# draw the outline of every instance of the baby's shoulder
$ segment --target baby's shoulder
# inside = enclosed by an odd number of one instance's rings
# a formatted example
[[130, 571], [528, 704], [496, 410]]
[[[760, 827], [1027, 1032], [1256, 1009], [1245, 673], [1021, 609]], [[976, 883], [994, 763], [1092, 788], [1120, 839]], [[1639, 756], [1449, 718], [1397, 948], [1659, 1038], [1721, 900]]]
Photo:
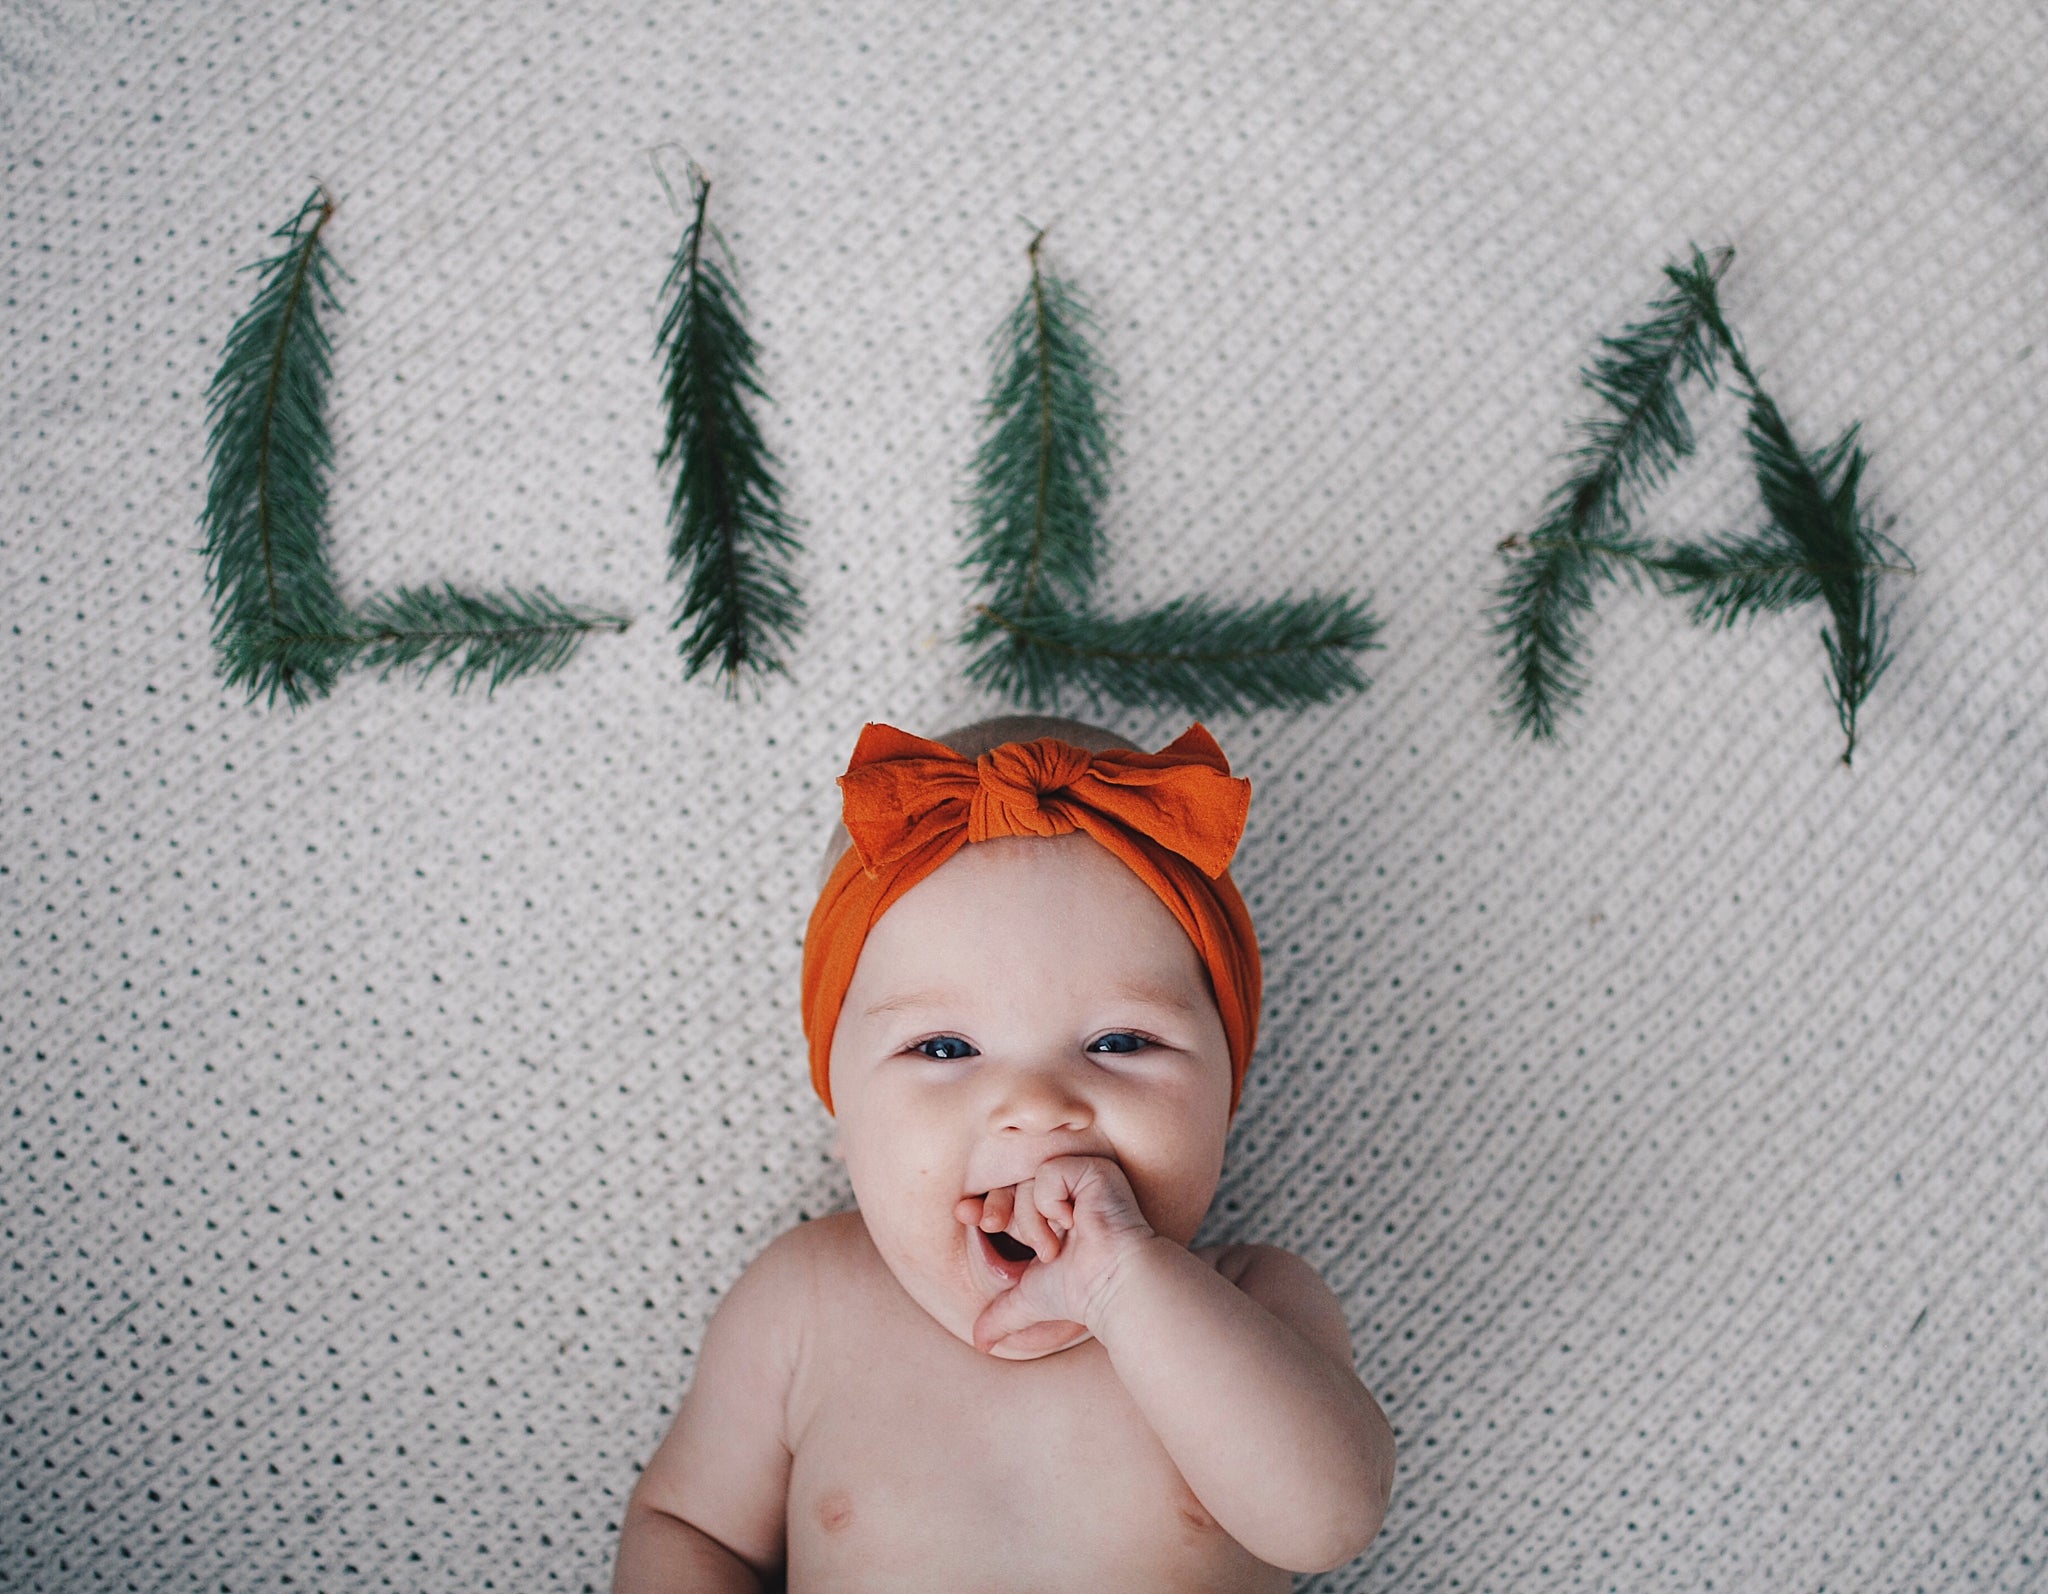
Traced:
[[812, 1270], [857, 1265], [873, 1254], [873, 1247], [859, 1211], [850, 1209], [801, 1221], [777, 1237], [769, 1249], [781, 1248], [791, 1264], [800, 1264]]
[[829, 1311], [834, 1300], [843, 1300], [848, 1289], [870, 1280], [881, 1263], [857, 1209], [803, 1220], [776, 1236], [751, 1262], [741, 1283], [758, 1295], [774, 1295], [784, 1311], [823, 1307]]
[[857, 1212], [844, 1212], [813, 1219], [805, 1219], [776, 1235], [743, 1271], [742, 1282], [757, 1293], [790, 1294], [815, 1290], [824, 1272], [844, 1265], [867, 1240]]

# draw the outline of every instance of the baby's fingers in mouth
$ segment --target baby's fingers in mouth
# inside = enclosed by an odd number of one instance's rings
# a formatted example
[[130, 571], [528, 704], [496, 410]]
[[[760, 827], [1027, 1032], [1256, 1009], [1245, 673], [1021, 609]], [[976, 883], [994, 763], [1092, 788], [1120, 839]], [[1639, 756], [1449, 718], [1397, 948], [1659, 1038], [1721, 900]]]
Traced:
[[982, 1199], [982, 1208], [979, 1226], [989, 1232], [996, 1232], [1008, 1228], [1011, 1224], [1016, 1205], [1013, 1187], [1003, 1187], [989, 1191]]
[[1033, 1248], [1006, 1231], [997, 1231], [988, 1235], [989, 1243], [996, 1253], [1006, 1260], [1014, 1262], [1028, 1262], [1036, 1259], [1037, 1253]]
[[1061, 1239], [1035, 1205], [1020, 1204], [1007, 1228], [1020, 1242], [1029, 1247], [1042, 1260], [1050, 1261], [1057, 1257], [1061, 1248]]

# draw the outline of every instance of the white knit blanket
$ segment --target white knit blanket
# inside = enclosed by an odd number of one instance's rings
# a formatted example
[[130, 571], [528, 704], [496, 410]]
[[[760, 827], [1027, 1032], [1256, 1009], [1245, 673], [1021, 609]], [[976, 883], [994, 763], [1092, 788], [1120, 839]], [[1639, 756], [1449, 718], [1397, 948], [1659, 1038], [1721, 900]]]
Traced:
[[[673, 1411], [718, 1298], [773, 1233], [849, 1199], [804, 1067], [796, 998], [801, 935], [840, 768], [865, 718], [929, 731], [1000, 707], [963, 681], [961, 525], [992, 330], [1026, 282], [1030, 229], [1098, 313], [1121, 418], [1106, 604], [1354, 589], [1385, 624], [1367, 692], [1321, 711], [1210, 722], [1257, 794], [1237, 869], [1267, 948], [1266, 1023], [1207, 1237], [1271, 1240], [1311, 1257], [1348, 1306], [1360, 1370], [1398, 1427], [1400, 1480], [1382, 1537], [1315, 1590], [2015, 1590], [2048, 1584], [2048, 1105], [2048, 731], [2048, 427], [2048, 20], [2029, 1], [1353, 4], [220, 4], [13, 0], [1, 15], [0, 550], [13, 672], [0, 876], [4, 904], [0, 1584], [13, 1589], [604, 1588], [623, 1499]], [[1577, 372], [1691, 243], [1736, 247], [1723, 301], [1797, 434], [1814, 447], [1861, 420], [1869, 497], [1920, 573], [1886, 583], [1896, 661], [1866, 704], [1853, 772], [1841, 765], [1817, 610], [1708, 634], [1666, 598], [1610, 589], [1589, 631], [1589, 690], [1558, 748], [1510, 735], [1487, 618], [1505, 535], [1531, 529], [1589, 404]], [[635, 617], [557, 674], [465, 694], [357, 672], [301, 713], [248, 706], [217, 677], [200, 551], [209, 383], [270, 239], [318, 181], [338, 195], [333, 562], [352, 600], [405, 583], [524, 584]], [[758, 339], [811, 618], [788, 680], [734, 704], [678, 667], [654, 349], [660, 286], [681, 229], [646, 154], [669, 142], [707, 167]], [[1734, 398], [1700, 403], [1701, 454], [1645, 512], [1645, 530], [1680, 537], [1758, 522]], [[1157, 747], [1185, 716], [1111, 714], [1121, 732]]]

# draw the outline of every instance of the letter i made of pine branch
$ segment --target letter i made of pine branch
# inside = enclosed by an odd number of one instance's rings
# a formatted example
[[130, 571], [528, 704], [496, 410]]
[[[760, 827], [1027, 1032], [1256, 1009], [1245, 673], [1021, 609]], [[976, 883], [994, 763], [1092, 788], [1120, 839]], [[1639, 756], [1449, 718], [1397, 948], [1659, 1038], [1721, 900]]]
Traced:
[[668, 301], [656, 351], [663, 361], [667, 427], [656, 465], [679, 467], [670, 507], [670, 577], [683, 579], [685, 589], [670, 629], [691, 627], [679, 646], [687, 679], [711, 664], [730, 697], [743, 674], [787, 673], [782, 654], [801, 631], [805, 608], [787, 565], [800, 548], [798, 523], [784, 513], [775, 460], [747, 407], [748, 396], [766, 403], [726, 241], [705, 219], [710, 180], [693, 162], [689, 168], [693, 209], [662, 293]]
[[254, 264], [259, 286], [253, 303], [228, 336], [221, 365], [209, 387], [209, 491], [202, 513], [209, 588], [215, 607], [214, 640], [227, 682], [273, 705], [281, 693], [293, 709], [328, 694], [340, 672], [353, 663], [390, 668], [411, 663], [426, 672], [460, 653], [453, 686], [487, 673], [490, 689], [517, 675], [559, 668], [573, 655], [584, 632], [601, 627], [624, 630], [626, 619], [571, 609], [544, 591], [464, 594], [447, 585], [374, 595], [361, 612], [350, 612], [335, 586], [326, 551], [327, 474], [334, 454], [326, 404], [332, 348], [320, 316], [341, 311], [331, 277], [341, 276], [321, 236], [337, 206], [319, 189], [274, 236], [286, 245], [280, 254]]
[[996, 374], [985, 412], [987, 434], [975, 457], [969, 545], [961, 565], [983, 591], [961, 641], [981, 650], [968, 665], [969, 678], [1031, 708], [1056, 706], [1062, 687], [1075, 687], [1093, 703], [1179, 710], [1199, 714], [1322, 704], [1366, 684], [1353, 655], [1376, 644], [1377, 621], [1348, 592], [1230, 606], [1202, 596], [1182, 597], [1137, 615], [1113, 618], [1093, 611], [1092, 597], [1105, 539], [1097, 518], [1109, 486], [1108, 373], [1089, 341], [1096, 324], [1084, 300], [1043, 262], [1041, 230], [1028, 248], [1031, 284], [991, 340]]

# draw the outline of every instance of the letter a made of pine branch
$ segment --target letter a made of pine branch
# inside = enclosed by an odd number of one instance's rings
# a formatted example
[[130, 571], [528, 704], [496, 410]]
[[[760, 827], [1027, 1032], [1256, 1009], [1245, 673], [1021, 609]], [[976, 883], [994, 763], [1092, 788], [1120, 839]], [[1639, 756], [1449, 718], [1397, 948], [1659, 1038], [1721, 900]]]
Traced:
[[672, 630], [694, 621], [680, 645], [686, 679], [712, 664], [730, 697], [743, 674], [787, 673], [782, 654], [801, 631], [804, 606], [787, 566], [799, 548], [797, 523], [783, 512], [775, 460], [746, 406], [747, 395], [767, 401], [757, 375], [755, 345], [743, 322], [744, 306], [730, 275], [731, 256], [720, 233], [705, 220], [710, 181], [694, 163], [690, 166], [693, 208], [662, 294], [669, 299], [656, 351], [665, 361], [666, 436], [656, 464], [678, 463], [670, 510], [670, 575], [685, 582]]
[[[1846, 741], [1843, 762], [1853, 758], [1857, 711], [1887, 664], [1888, 618], [1877, 611], [1875, 578], [1883, 572], [1913, 574], [1911, 562], [1875, 528], [1856, 498], [1864, 463], [1853, 425], [1833, 446], [1811, 455], [1798, 449], [1775, 403], [1763, 391], [1718, 303], [1717, 282], [1734, 254], [1725, 248], [1708, 257], [1694, 247], [1689, 263], [1665, 267], [1671, 291], [1652, 306], [1651, 319], [1602, 342], [1603, 352], [1582, 378], [1609, 412], [1583, 424], [1571, 474], [1550, 497], [1537, 530], [1499, 544], [1511, 561], [1492, 612], [1504, 659], [1502, 683], [1519, 734], [1554, 741], [1561, 709], [1574, 706], [1584, 684], [1581, 626], [1599, 582], [1647, 575], [1665, 595], [1689, 597], [1693, 621], [1718, 629], [1761, 613], [1823, 600], [1834, 624], [1822, 635], [1832, 671], [1831, 694]], [[1718, 354], [1726, 354], [1744, 388], [1748, 411], [1746, 434], [1766, 514], [1763, 530], [1661, 547], [1634, 533], [1632, 514], [1695, 445], [1679, 390], [1689, 376], [1713, 386]], [[1902, 563], [1884, 562], [1886, 548]]]
[[259, 271], [256, 299], [228, 336], [221, 365], [209, 388], [209, 490], [201, 515], [217, 649], [227, 682], [273, 705], [281, 694], [293, 709], [327, 693], [348, 665], [416, 665], [424, 672], [460, 654], [453, 686], [485, 674], [490, 689], [518, 675], [562, 667], [585, 633], [600, 627], [623, 631], [626, 619], [569, 609], [544, 591], [473, 594], [419, 587], [374, 597], [360, 613], [349, 611], [334, 583], [326, 552], [327, 474], [334, 454], [326, 407], [331, 345], [320, 316], [341, 310], [331, 282], [339, 272], [322, 238], [337, 206], [318, 189], [274, 235], [286, 247], [250, 268]]
[[1109, 484], [1108, 374], [1088, 341], [1095, 322], [1077, 293], [1042, 263], [1043, 231], [1030, 244], [1031, 285], [991, 340], [997, 370], [986, 410], [988, 433], [976, 456], [969, 547], [961, 563], [983, 592], [961, 640], [981, 650], [968, 665], [969, 678], [1031, 708], [1056, 706], [1062, 688], [1075, 688], [1092, 702], [1199, 714], [1320, 704], [1366, 685], [1354, 655], [1376, 644], [1377, 621], [1348, 592], [1230, 606], [1202, 596], [1177, 598], [1156, 609], [1119, 619], [1092, 610], [1093, 588], [1105, 540], [1097, 518]]

